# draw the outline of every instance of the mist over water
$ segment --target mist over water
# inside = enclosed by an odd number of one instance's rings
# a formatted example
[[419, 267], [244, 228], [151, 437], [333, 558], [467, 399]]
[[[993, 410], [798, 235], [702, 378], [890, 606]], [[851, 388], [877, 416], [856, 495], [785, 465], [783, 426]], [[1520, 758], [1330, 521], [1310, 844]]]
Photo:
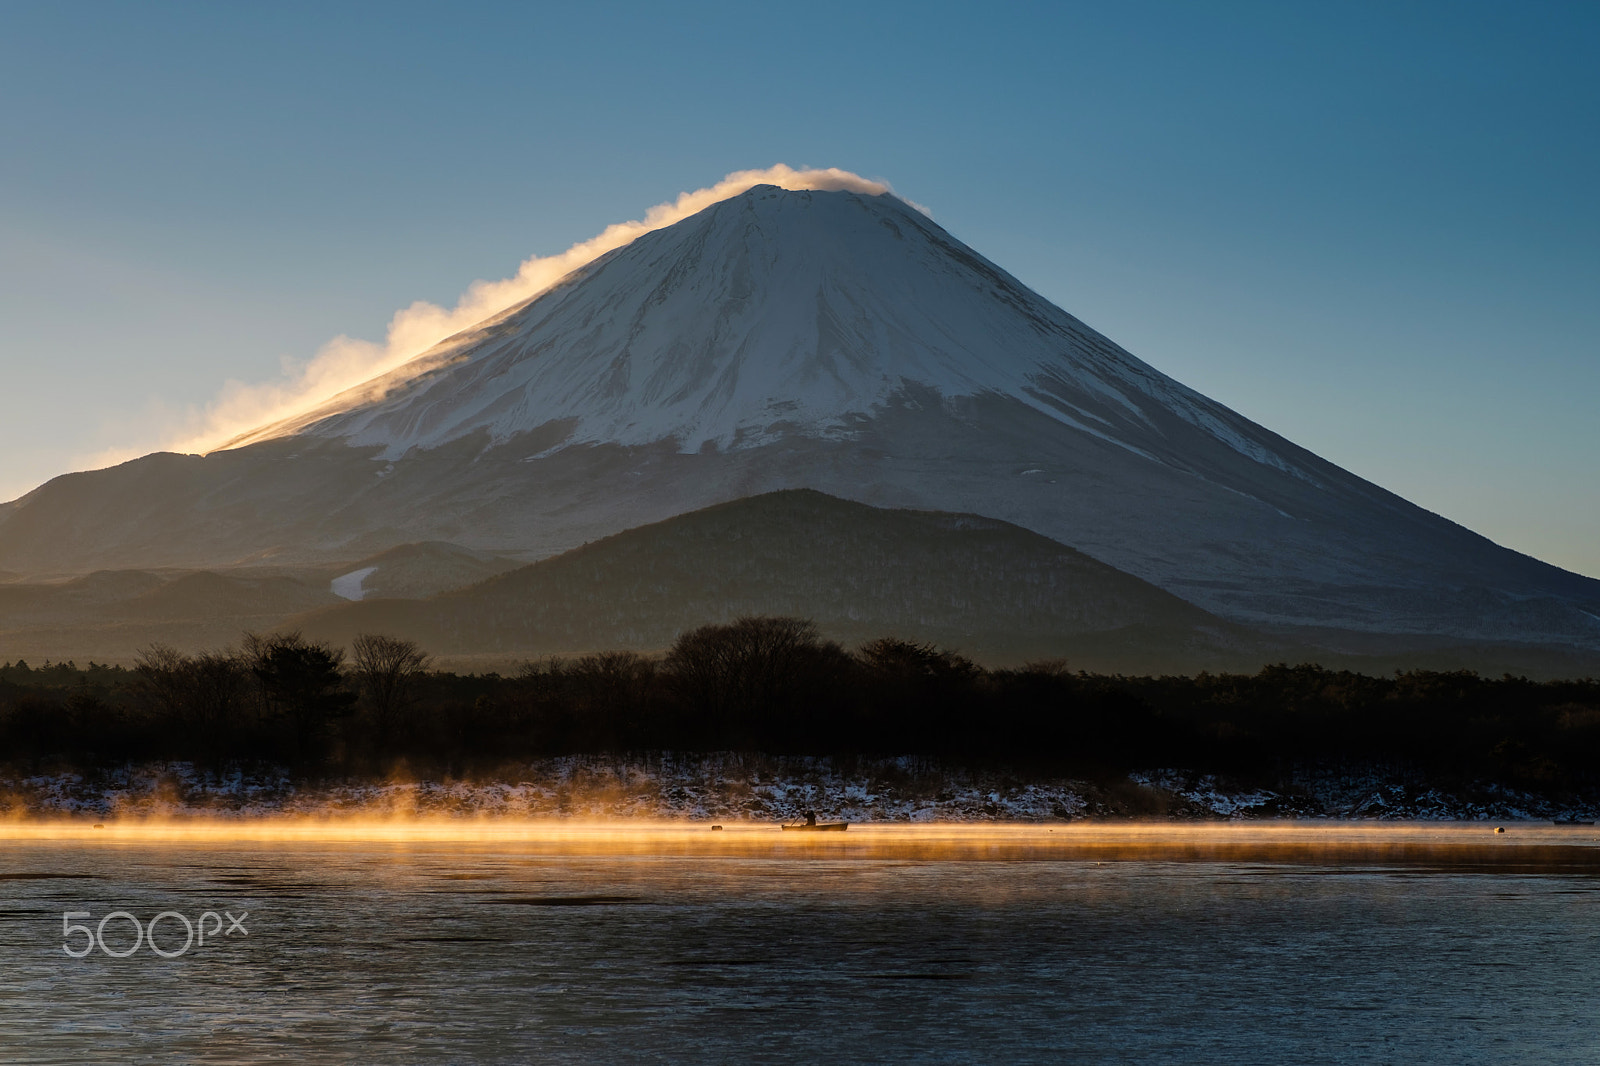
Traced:
[[[494, 1062], [1593, 1062], [1600, 1048], [1592, 1022], [1600, 856], [1593, 829], [1493, 832], [1487, 827], [1064, 827], [852, 829], [835, 842], [751, 829], [714, 833], [707, 826], [545, 827], [300, 824], [248, 838], [221, 828], [7, 830], [0, 935], [9, 988], [0, 1026], [7, 1062], [115, 1061]], [[159, 911], [248, 913], [248, 935], [215, 938], [169, 961], [148, 952], [68, 958], [62, 951], [62, 912], [90, 911], [92, 925], [115, 909], [147, 921]], [[182, 945], [182, 930], [169, 918], [158, 935], [167, 951]], [[106, 928], [113, 951], [133, 943], [132, 926]]]

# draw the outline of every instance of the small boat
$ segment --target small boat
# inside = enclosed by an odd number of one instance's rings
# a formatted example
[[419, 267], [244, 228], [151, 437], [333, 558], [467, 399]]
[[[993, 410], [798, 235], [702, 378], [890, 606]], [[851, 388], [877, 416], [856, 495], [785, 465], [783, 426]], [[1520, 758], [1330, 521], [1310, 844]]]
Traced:
[[1585, 820], [1574, 818], [1560, 818], [1552, 820], [1554, 825], [1561, 826], [1591, 826], [1596, 824], [1594, 820]]
[[785, 831], [835, 831], [840, 832], [845, 831], [850, 823], [846, 822], [824, 822], [826, 823], [796, 824], [785, 824], [780, 827]]

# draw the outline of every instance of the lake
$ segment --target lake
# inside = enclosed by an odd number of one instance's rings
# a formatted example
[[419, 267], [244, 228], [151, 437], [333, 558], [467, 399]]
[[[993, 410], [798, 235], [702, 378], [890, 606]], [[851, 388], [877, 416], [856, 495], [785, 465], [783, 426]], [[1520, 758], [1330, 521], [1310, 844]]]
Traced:
[[128, 825], [0, 826], [0, 1059], [8, 1063], [459, 1062], [712, 1062], [1591, 1063], [1600, 1061], [1600, 834], [1592, 827], [1373, 824], [952, 826], [852, 827], [846, 834], [796, 834], [749, 826], [588, 826], [485, 823]]

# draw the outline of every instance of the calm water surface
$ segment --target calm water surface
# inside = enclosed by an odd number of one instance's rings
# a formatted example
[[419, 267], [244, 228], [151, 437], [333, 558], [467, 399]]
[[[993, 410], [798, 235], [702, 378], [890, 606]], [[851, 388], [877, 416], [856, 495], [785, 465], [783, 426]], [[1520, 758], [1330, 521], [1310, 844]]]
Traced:
[[[1546, 836], [1575, 847], [1486, 852], [1327, 853], [1278, 847], [1069, 849], [1001, 847], [872, 847], [870, 834], [823, 846], [727, 833], [728, 846], [579, 846], [528, 839], [175, 839], [117, 832], [0, 839], [0, 1060], [7, 1063], [354, 1062], [717, 1062], [1600, 1063], [1600, 848], [1589, 833]], [[90, 911], [89, 926], [116, 909], [148, 922], [157, 912], [247, 914], [246, 934], [216, 935], [169, 961], [142, 947], [128, 958], [63, 953], [63, 912]], [[132, 924], [112, 918], [104, 934], [112, 951], [134, 945]], [[181, 923], [164, 918], [156, 944], [173, 952], [185, 941]]]

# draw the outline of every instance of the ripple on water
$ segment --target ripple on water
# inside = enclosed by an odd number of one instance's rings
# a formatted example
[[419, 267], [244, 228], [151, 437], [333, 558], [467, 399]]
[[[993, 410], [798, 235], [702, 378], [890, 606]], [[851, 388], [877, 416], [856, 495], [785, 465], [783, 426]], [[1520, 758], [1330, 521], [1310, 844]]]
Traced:
[[[1398, 840], [1336, 863], [1203, 846], [1020, 858], [968, 861], [842, 850], [596, 853], [513, 840], [239, 841], [216, 839], [124, 842], [9, 841], [0, 953], [6, 971], [5, 1059], [9, 1064], [78, 1061], [529, 1062], [1291, 1062], [1381, 1061], [1595, 1063], [1600, 1053], [1590, 1008], [1600, 972], [1600, 866], [1562, 851], [1547, 865], [1466, 852], [1430, 858]], [[158, 911], [251, 910], [248, 935], [213, 938], [176, 959], [63, 955], [62, 910], [128, 911], [146, 922]]]

